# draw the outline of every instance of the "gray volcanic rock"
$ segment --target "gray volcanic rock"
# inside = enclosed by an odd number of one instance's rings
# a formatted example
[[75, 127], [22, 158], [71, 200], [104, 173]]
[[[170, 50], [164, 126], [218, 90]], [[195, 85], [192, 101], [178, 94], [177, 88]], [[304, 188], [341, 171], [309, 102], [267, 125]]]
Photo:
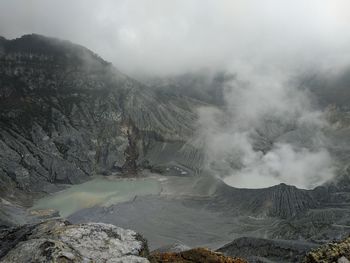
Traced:
[[[90, 176], [97, 173], [107, 174], [117, 172], [136, 175], [138, 169], [144, 167], [150, 168], [155, 165], [166, 165], [171, 161], [177, 165], [185, 165], [190, 173], [200, 168], [202, 158], [199, 152], [193, 144], [187, 142], [193, 133], [196, 117], [196, 108], [200, 102], [182, 96], [161, 94], [148, 90], [140, 83], [120, 73], [111, 65], [86, 48], [68, 42], [36, 35], [27, 35], [17, 39], [0, 41], [0, 180], [6, 191], [0, 191], [0, 197], [9, 200], [18, 189], [27, 193], [57, 191], [57, 184], [73, 184], [85, 181]], [[30, 205], [31, 197], [26, 204], [15, 198], [18, 205]]]
[[350, 238], [348, 237], [338, 242], [331, 242], [321, 246], [318, 248], [314, 249], [308, 253], [305, 257], [302, 262], [307, 263], [322, 263], [326, 262], [343, 263], [348, 263], [350, 258]]
[[267, 216], [285, 218], [290, 218], [298, 215], [308, 210], [309, 209], [318, 207], [318, 201], [314, 196], [313, 191], [300, 189], [294, 186], [290, 186], [285, 184], [281, 184], [267, 188], [257, 189], [241, 189], [230, 187], [224, 184], [223, 184], [217, 189], [216, 193], [217, 197], [213, 205], [218, 204], [219, 208], [221, 206], [230, 207], [232, 211], [239, 211], [242, 213], [246, 213], [259, 216]]
[[4, 229], [0, 231], [0, 261], [5, 263], [36, 262], [132, 262], [143, 263], [150, 262], [144, 257], [148, 256], [148, 250], [146, 241], [139, 235], [135, 232], [131, 230], [126, 230], [112, 225], [93, 223], [77, 225], [72, 225], [68, 221], [58, 220], [50, 220], [38, 224], [26, 225], [16, 228]]
[[316, 247], [318, 245], [311, 243], [298, 241], [280, 240], [272, 240], [257, 238], [247, 237], [237, 239], [230, 243], [218, 249], [217, 251], [229, 256], [234, 256], [246, 258], [250, 262], [299, 262], [303, 259], [307, 252]]

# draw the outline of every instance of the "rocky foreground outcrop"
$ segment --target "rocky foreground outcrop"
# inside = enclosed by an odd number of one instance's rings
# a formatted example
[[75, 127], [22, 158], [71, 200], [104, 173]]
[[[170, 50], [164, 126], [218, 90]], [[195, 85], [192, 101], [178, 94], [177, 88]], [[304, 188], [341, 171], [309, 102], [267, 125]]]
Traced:
[[132, 262], [143, 263], [150, 262], [145, 258], [148, 254], [148, 249], [146, 241], [140, 235], [133, 231], [117, 227], [113, 225], [94, 223], [74, 225], [64, 220], [50, 220], [41, 223], [14, 228], [8, 228], [0, 231], [0, 262], [7, 263], [36, 262], [38, 263], [43, 262]]
[[347, 238], [339, 242], [332, 242], [315, 249], [308, 253], [304, 259], [303, 263], [349, 263], [350, 261], [350, 237]]

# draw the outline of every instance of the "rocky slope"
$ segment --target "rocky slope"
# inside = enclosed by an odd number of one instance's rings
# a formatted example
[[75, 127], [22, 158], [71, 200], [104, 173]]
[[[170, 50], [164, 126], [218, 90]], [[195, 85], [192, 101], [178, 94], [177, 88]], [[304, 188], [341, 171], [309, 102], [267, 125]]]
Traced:
[[[160, 94], [145, 88], [142, 84], [118, 72], [113, 66], [85, 48], [68, 42], [36, 35], [27, 35], [18, 39], [8, 40], [1, 38], [0, 45], [0, 196], [8, 202], [20, 205], [28, 205], [31, 198], [26, 198], [35, 192], [48, 192], [58, 190], [57, 185], [80, 183], [93, 174], [117, 172], [135, 175], [138, 168], [156, 166], [165, 167], [171, 160], [173, 165], [180, 165], [189, 173], [199, 168], [201, 160], [200, 152], [187, 141], [193, 133], [197, 107], [201, 102], [177, 95]], [[26, 192], [22, 199], [21, 192]]]
[[259, 189], [242, 189], [234, 188], [223, 184], [217, 189], [216, 193], [217, 197], [212, 205], [231, 207], [231, 211], [239, 211], [239, 213], [246, 213], [258, 216], [266, 216], [283, 218], [285, 219], [294, 217], [306, 211], [311, 208], [316, 208], [318, 205], [318, 200], [314, 196], [312, 191], [299, 189], [294, 186], [290, 186], [285, 184], [280, 184], [272, 187]]
[[247, 259], [250, 263], [257, 262], [301, 262], [305, 256], [307, 252], [316, 247], [316, 245], [311, 243], [305, 242], [296, 241], [280, 240], [272, 240], [257, 238], [247, 237], [239, 238], [217, 250], [222, 253], [229, 256], [232, 255], [242, 257]]

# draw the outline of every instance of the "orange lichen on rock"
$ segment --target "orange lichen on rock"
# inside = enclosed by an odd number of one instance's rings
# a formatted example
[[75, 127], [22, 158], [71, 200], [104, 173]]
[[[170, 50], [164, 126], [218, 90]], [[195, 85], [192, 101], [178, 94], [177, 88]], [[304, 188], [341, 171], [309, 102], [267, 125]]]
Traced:
[[238, 258], [229, 257], [217, 252], [214, 252], [204, 248], [197, 248], [185, 251], [176, 253], [172, 252], [164, 253], [154, 253], [149, 257], [150, 263], [209, 263], [248, 263], [246, 260]]

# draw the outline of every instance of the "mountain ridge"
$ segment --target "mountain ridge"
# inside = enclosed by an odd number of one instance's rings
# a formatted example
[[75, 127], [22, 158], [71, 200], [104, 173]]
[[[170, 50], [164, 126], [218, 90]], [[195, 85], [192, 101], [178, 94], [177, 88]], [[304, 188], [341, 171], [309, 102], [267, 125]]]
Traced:
[[0, 153], [0, 181], [11, 189], [1, 193], [1, 197], [7, 199], [18, 189], [28, 192], [50, 192], [57, 188], [54, 184], [69, 183], [78, 183], [88, 179], [93, 174], [120, 172], [135, 174], [139, 168], [162, 164], [167, 165], [170, 159], [174, 159], [191, 171], [191, 165], [197, 167], [195, 162], [183, 157], [179, 152], [192, 151], [193, 146], [186, 142], [193, 132], [196, 116], [196, 107], [201, 103], [189, 98], [174, 96], [158, 96], [138, 82], [117, 71], [112, 65], [85, 48], [68, 42], [37, 35], [27, 35], [18, 39], [1, 41], [0, 66], [0, 143], [2, 149]]

